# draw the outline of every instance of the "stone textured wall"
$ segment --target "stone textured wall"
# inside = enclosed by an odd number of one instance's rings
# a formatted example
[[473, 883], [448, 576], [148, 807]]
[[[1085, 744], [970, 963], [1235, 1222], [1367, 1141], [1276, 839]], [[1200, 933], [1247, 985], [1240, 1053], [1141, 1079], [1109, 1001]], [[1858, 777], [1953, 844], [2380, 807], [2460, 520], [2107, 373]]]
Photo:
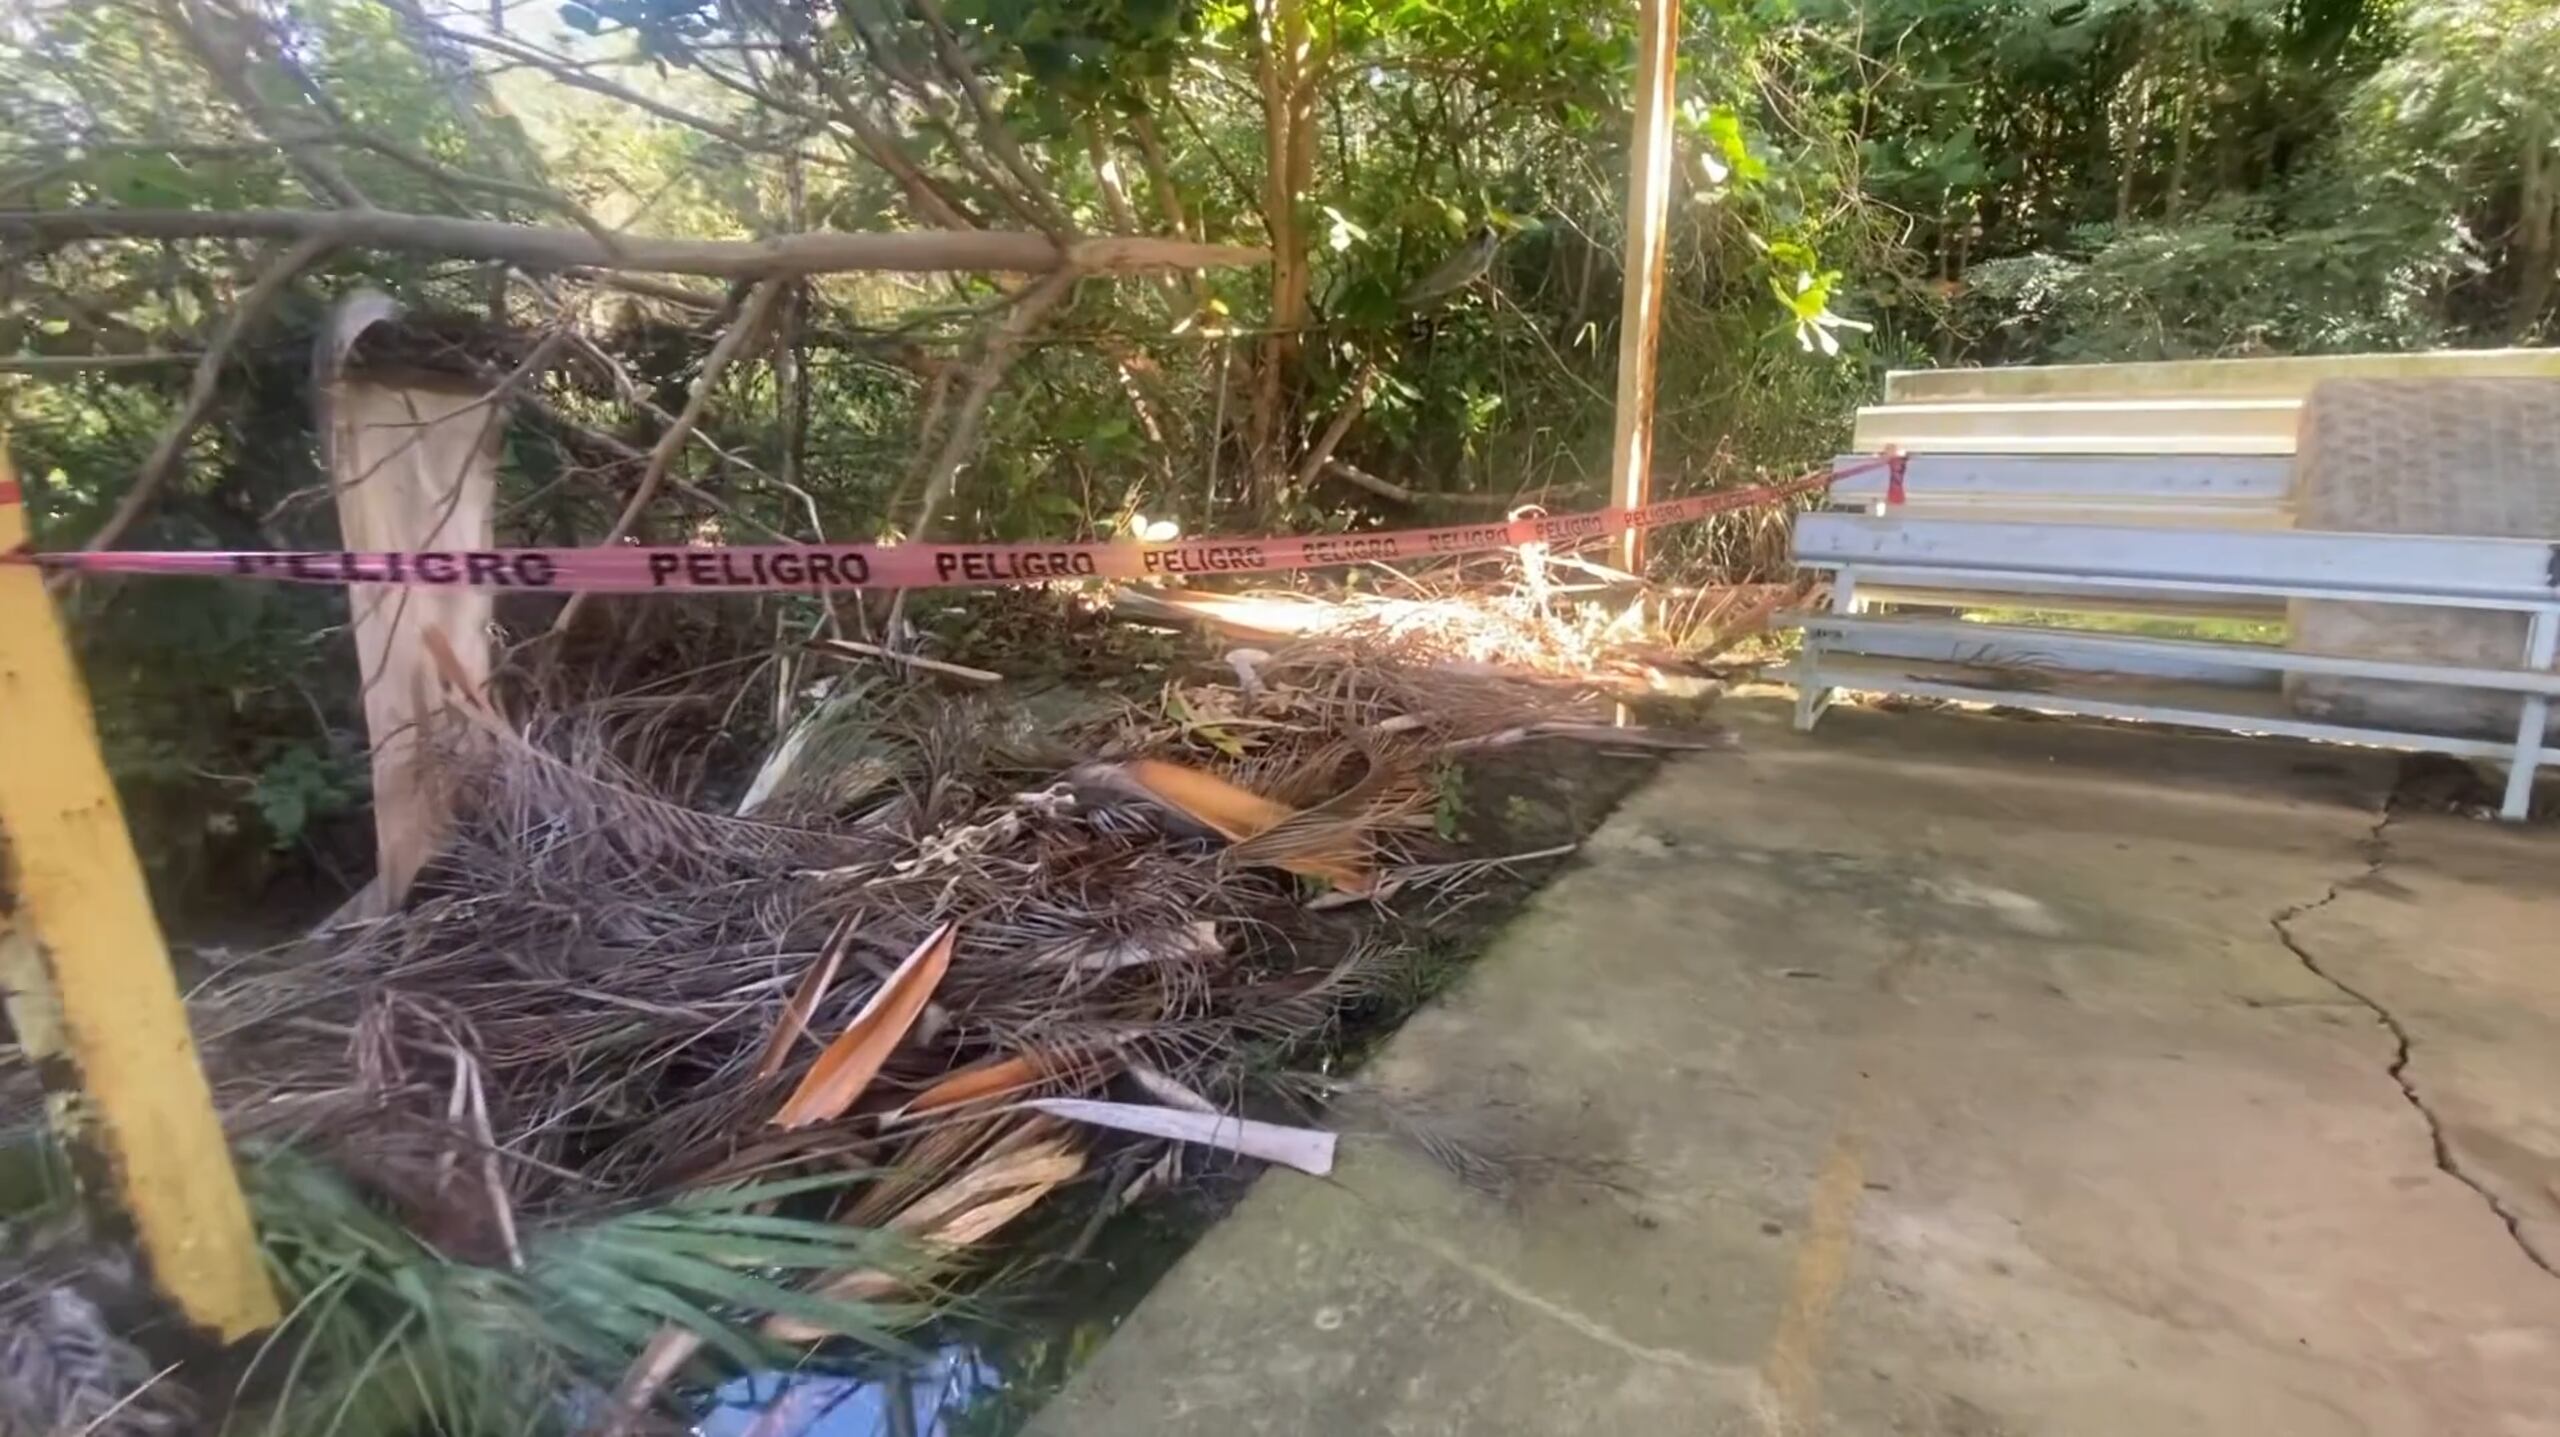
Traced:
[[[2435, 380], [2332, 380], [2317, 385], [2303, 411], [2293, 478], [2295, 525], [2299, 529], [2560, 539], [2560, 379], [2459, 378]], [[2522, 658], [2527, 621], [2521, 615], [2390, 605], [2296, 600], [2291, 607], [2291, 644], [2305, 650], [2417, 661], [2514, 665]], [[2297, 712], [2339, 722], [2505, 737], [2513, 734], [2521, 699], [2422, 686], [2289, 674], [2286, 690]]]

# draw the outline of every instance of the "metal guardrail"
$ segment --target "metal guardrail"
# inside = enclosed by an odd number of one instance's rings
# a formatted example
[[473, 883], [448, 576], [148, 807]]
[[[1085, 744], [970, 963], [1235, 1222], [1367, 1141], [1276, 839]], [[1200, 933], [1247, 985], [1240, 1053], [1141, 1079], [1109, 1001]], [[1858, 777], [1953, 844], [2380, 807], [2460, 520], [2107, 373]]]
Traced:
[[[1816, 512], [1797, 517], [1796, 560], [1832, 574], [1832, 614], [1803, 617], [1805, 647], [1794, 669], [1798, 729], [1812, 729], [1837, 688], [1889, 692], [2507, 760], [2511, 767], [2500, 816], [2525, 818], [2535, 772], [2547, 757], [2555, 652], [2560, 650], [2560, 544], [2545, 541], [2417, 535], [2196, 530], [2126, 526], [2011, 523]], [[1996, 664], [1966, 663], [1953, 647], [1938, 661], [1860, 653], [1859, 642], [1895, 629], [1860, 615], [1864, 585], [1930, 589], [2008, 589], [2038, 593], [2213, 594], [2275, 599], [2301, 598], [2512, 611], [2529, 616], [2520, 662], [2512, 671], [2307, 654], [2262, 645], [2172, 641], [2079, 630], [2052, 639], [2058, 656], [2156, 666], [2163, 663], [2332, 674], [2517, 693], [2520, 712], [2513, 742], [2306, 720], [2236, 690], [2163, 683], [2151, 694], [2122, 682], [2099, 694], [2068, 691], [2047, 675]], [[1984, 630], [1985, 649], [2015, 634]], [[1917, 629], [1901, 625], [1905, 645]]]

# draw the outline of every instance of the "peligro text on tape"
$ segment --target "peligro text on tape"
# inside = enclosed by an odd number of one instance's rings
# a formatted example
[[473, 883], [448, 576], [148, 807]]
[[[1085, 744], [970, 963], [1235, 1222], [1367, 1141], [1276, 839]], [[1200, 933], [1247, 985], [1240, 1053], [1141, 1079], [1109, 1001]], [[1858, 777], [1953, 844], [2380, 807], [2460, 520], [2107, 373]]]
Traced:
[[439, 551], [96, 551], [13, 555], [12, 559], [87, 573], [219, 576], [315, 584], [456, 587], [571, 592], [730, 591], [823, 591], [1014, 585], [1081, 579], [1191, 578], [1413, 559], [1528, 545], [1573, 543], [1782, 500], [1826, 486], [1854, 468], [1846, 467], [1787, 483], [1716, 492], [1642, 506], [1447, 527], [1332, 535], [1094, 543], [965, 545], [953, 544], [539, 548]]

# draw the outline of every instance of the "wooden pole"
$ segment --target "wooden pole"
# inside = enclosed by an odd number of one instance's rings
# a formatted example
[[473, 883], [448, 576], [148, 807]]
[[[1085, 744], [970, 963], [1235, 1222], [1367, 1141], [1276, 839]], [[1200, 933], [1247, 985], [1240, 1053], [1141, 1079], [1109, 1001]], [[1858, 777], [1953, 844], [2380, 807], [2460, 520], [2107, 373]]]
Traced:
[[[1674, 148], [1672, 134], [1678, 27], [1678, 0], [1639, 0], [1639, 53], [1625, 220], [1624, 283], [1617, 377], [1611, 491], [1613, 505], [1632, 509], [1648, 502], [1653, 439], [1658, 343]], [[1630, 529], [1620, 540], [1618, 565], [1631, 573], [1642, 573], [1644, 546], [1642, 532]]]
[[[227, 1342], [275, 1325], [280, 1315], [130, 838], [97, 742], [87, 695], [37, 568], [0, 563], [0, 988], [20, 1043], [47, 1083], [55, 1121], [90, 1197], [129, 1221], [153, 1281], [188, 1321]], [[29, 531], [14, 477], [0, 454], [0, 554], [23, 548]]]

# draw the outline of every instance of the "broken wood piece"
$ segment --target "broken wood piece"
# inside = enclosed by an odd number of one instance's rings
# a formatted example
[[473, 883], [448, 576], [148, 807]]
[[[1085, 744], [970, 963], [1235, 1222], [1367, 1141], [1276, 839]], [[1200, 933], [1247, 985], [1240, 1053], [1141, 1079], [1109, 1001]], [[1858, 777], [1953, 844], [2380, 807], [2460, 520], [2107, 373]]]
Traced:
[[799, 1086], [772, 1119], [773, 1126], [796, 1128], [834, 1119], [850, 1109], [918, 1019], [949, 966], [956, 940], [957, 923], [946, 923], [932, 933], [896, 969], [843, 1032], [819, 1057]]
[[1205, 1114], [1172, 1108], [1064, 1098], [1035, 1100], [1024, 1106], [1045, 1114], [1131, 1132], [1217, 1147], [1237, 1154], [1284, 1165], [1318, 1177], [1330, 1174], [1336, 1146], [1336, 1135], [1322, 1130], [1282, 1126], [1224, 1114]]
[[638, 1430], [662, 1391], [702, 1348], [705, 1339], [686, 1327], [670, 1322], [659, 1329], [625, 1372], [596, 1420], [585, 1429], [581, 1437], [627, 1437]]
[[990, 1156], [958, 1177], [922, 1197], [890, 1221], [889, 1228], [936, 1246], [957, 1247], [984, 1237], [1003, 1221], [978, 1216], [981, 1207], [1029, 1189], [1036, 1198], [1083, 1171], [1085, 1154], [1072, 1140], [1062, 1136], [1023, 1150]]

